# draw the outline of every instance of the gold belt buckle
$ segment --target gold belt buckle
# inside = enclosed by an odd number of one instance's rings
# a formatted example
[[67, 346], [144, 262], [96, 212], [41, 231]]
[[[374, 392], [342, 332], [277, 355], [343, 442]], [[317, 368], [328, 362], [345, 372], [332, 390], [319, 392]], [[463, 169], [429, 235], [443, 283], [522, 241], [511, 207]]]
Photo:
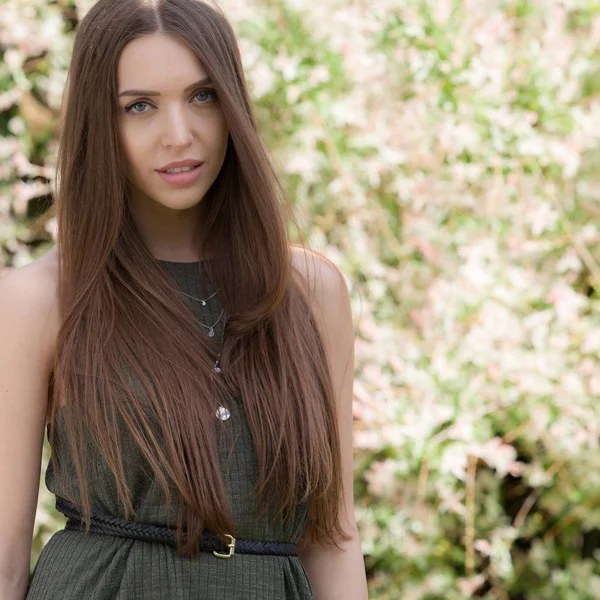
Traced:
[[223, 536], [230, 540], [227, 546], [229, 550], [228, 554], [224, 554], [213, 551], [214, 555], [219, 558], [229, 559], [234, 555], [235, 551], [235, 545], [236, 541], [234, 537], [227, 534]]

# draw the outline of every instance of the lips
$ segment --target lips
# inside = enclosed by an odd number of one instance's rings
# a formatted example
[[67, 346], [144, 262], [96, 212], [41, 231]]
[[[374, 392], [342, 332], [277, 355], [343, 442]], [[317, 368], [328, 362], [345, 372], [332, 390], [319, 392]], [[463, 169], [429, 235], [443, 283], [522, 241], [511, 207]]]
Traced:
[[197, 159], [184, 159], [186, 160], [172, 162], [157, 169], [158, 171], [163, 173], [169, 170], [173, 169], [189, 167], [197, 167], [202, 165], [204, 161]]
[[[180, 172], [170, 173], [167, 171], [158, 170], [157, 173], [162, 180], [172, 186], [179, 187], [184, 187], [193, 184], [200, 176], [203, 171], [201, 161], [196, 167], [193, 162], [182, 166], [191, 168]], [[167, 169], [176, 169], [182, 167], [167, 165]]]

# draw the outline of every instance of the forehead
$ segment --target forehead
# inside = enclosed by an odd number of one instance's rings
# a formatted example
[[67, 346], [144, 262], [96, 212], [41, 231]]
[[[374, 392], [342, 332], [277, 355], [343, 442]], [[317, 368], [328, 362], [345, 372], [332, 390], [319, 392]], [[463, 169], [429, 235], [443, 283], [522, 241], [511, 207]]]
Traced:
[[155, 34], [137, 38], [126, 45], [120, 57], [117, 69], [118, 87], [120, 92], [127, 88], [136, 88], [157, 90], [166, 93], [178, 93], [193, 82], [205, 78], [207, 74], [200, 60], [184, 41], [179, 38], [162, 34]]

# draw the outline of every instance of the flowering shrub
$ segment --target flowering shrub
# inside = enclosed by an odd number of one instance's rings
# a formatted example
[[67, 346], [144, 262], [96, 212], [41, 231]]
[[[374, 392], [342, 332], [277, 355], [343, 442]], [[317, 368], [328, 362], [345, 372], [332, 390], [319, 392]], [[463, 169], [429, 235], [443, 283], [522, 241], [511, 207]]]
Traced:
[[[593, 0], [382, 0], [376, 2], [223, 0], [222, 5], [238, 32], [260, 126], [296, 207], [297, 235], [335, 261], [348, 276], [356, 320], [355, 447], [357, 515], [369, 577], [371, 597], [380, 600], [460, 599], [465, 598], [590, 600], [600, 597], [600, 368], [598, 230], [600, 107], [600, 6]], [[0, 251], [7, 267], [23, 265], [48, 249], [56, 230], [50, 205], [57, 119], [74, 27], [90, 1], [5, 0], [0, 13], [0, 190]], [[42, 485], [34, 543], [34, 562], [51, 533], [61, 524]]]

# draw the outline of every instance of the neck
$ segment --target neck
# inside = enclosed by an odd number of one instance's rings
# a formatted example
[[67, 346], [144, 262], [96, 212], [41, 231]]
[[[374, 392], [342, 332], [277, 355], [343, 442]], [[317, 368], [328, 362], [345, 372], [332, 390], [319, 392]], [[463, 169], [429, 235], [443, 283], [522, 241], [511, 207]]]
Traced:
[[174, 262], [195, 262], [203, 259], [201, 251], [203, 231], [203, 208], [201, 202], [187, 209], [178, 210], [163, 205], [146, 198], [142, 201], [133, 199], [132, 214], [134, 222], [142, 238], [152, 254], [156, 259]]

